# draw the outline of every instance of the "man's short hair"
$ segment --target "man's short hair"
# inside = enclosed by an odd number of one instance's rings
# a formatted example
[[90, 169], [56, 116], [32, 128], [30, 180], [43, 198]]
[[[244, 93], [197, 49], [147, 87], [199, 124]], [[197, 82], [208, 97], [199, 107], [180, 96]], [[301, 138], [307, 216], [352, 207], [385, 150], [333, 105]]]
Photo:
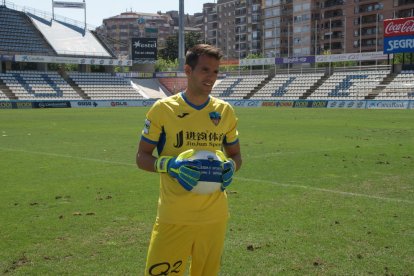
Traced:
[[204, 55], [215, 58], [219, 61], [223, 56], [220, 50], [220, 49], [217, 48], [211, 45], [205, 44], [197, 44], [191, 48], [187, 51], [186, 56], [185, 64], [189, 65], [192, 69], [194, 69], [198, 62], [199, 56]]

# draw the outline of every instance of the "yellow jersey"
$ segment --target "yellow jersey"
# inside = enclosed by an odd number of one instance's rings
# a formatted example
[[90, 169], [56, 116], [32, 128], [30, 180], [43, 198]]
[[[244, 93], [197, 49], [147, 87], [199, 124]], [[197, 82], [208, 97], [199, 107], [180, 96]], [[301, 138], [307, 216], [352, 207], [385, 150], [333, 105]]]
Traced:
[[[151, 107], [146, 116], [145, 124], [142, 134], [141, 139], [156, 146], [158, 156], [176, 156], [189, 149], [214, 151], [223, 149], [223, 146], [238, 143], [237, 119], [234, 110], [231, 105], [224, 101], [210, 96], [205, 104], [198, 106], [194, 105], [187, 100], [183, 92], [175, 95], [159, 100]], [[215, 223], [228, 218], [227, 194], [221, 190], [207, 195], [201, 195], [186, 191], [178, 182], [167, 173], [160, 173], [160, 192], [158, 206], [157, 221], [164, 223], [190, 225]]]

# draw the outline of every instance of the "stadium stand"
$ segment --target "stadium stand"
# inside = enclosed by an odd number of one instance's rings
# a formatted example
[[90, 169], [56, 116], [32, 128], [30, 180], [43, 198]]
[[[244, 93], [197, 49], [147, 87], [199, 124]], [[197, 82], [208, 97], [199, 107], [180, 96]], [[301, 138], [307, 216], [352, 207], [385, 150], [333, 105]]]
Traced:
[[400, 74], [396, 75], [392, 81], [384, 87], [384, 89], [380, 92], [378, 94], [375, 98], [381, 100], [408, 100], [414, 98], [414, 69], [409, 71], [402, 71]]
[[[49, 18], [46, 14], [33, 10], [28, 11], [24, 9], [20, 11], [0, 5], [0, 54], [9, 56], [18, 55], [22, 57], [41, 56], [40, 61], [45, 56], [69, 58], [88, 58], [115, 59], [116, 57], [106, 44], [98, 36], [88, 29], [71, 24], [65, 21]], [[101, 99], [109, 100], [124, 99], [142, 99], [145, 92], [140, 86], [132, 84], [129, 78], [117, 77], [110, 73], [84, 73], [74, 72], [66, 73], [63, 69], [58, 72], [47, 71], [47, 63], [31, 64], [31, 68], [39, 68], [39, 71], [27, 70], [26, 64], [9, 61], [8, 66], [4, 66], [0, 72], [0, 100], [64, 100]], [[86, 71], [87, 65], [79, 65], [79, 69]], [[17, 7], [9, 3], [13, 7]]]
[[[106, 44], [104, 39], [94, 32], [64, 21], [40, 16], [36, 12], [20, 11], [0, 5], [0, 54], [7, 57], [0, 66], [0, 100], [129, 100], [153, 98], [162, 98], [186, 89], [188, 80], [184, 77], [166, 77], [149, 79], [133, 78], [126, 74], [121, 77], [111, 73], [91, 73], [91, 66], [84, 63], [84, 59], [116, 59], [110, 45]], [[245, 72], [236, 76], [229, 73], [226, 78], [217, 80], [210, 95], [226, 100], [241, 99], [260, 99], [291, 100], [304, 99], [315, 100], [358, 100], [367, 99], [390, 100], [412, 100], [414, 96], [414, 71], [403, 71], [399, 74], [391, 72], [391, 66], [384, 68], [354, 68], [349, 70], [334, 68], [333, 74], [317, 71], [286, 71], [275, 73], [272, 68], [268, 73], [250, 71], [250, 76]], [[36, 68], [40, 71], [29, 71], [25, 69], [27, 59], [20, 63], [14, 62], [13, 58], [18, 55], [21, 57], [40, 56], [71, 58], [78, 58], [83, 61], [78, 64], [80, 72], [48, 71], [47, 62], [31, 64], [30, 69]], [[112, 71], [113, 67], [104, 70]]]
[[41, 36], [39, 32], [34, 26], [32, 21], [25, 13], [11, 9], [9, 9], [4, 6], [0, 6], [0, 51], [8, 53], [21, 53], [21, 52], [46, 55], [56, 55], [56, 53], [43, 37]]
[[327, 99], [338, 100], [342, 99], [347, 100], [361, 100], [366, 98], [387, 76], [391, 72], [388, 70], [374, 70], [370, 71], [360, 71], [338, 72], [334, 72], [329, 78], [324, 81], [322, 85], [313, 92], [307, 99]]
[[0, 78], [18, 100], [77, 100], [82, 99], [70, 85], [56, 72], [23, 71], [10, 71], [6, 73], [0, 73]]
[[[9, 96], [11, 97], [7, 96], [8, 91], [5, 91], [9, 88], [5, 87], [5, 86], [2, 80], [0, 78], [0, 100], [2, 101], [6, 101], [12, 99], [10, 98], [16, 99], [14, 95], [12, 94]], [[11, 93], [10, 90], [9, 93]]]
[[114, 76], [109, 73], [91, 73], [69, 72], [68, 75], [71, 80], [82, 90], [89, 99], [97, 100], [128, 99], [141, 99], [144, 97], [137, 90], [133, 88], [131, 84], [127, 79], [119, 77]]
[[9, 99], [5, 94], [1, 93], [0, 94], [0, 100], [9, 100]]
[[230, 76], [222, 80], [216, 85], [213, 88], [211, 95], [219, 98], [226, 99], [240, 99], [247, 98], [252, 93], [256, 90], [259, 89], [261, 84], [265, 82], [269, 75], [259, 74], [261, 75], [237, 76]]
[[253, 99], [270, 99], [289, 100], [300, 99], [306, 91], [321, 79], [324, 75], [324, 73], [307, 73], [303, 74], [297, 73], [292, 74], [278, 74], [273, 77], [267, 84], [251, 97]]
[[108, 48], [104, 47], [98, 39], [89, 31], [79, 27], [55, 20], [46, 20], [32, 14], [27, 14], [36, 28], [50, 44], [58, 55], [73, 55], [90, 56], [104, 58], [112, 58], [114, 54], [108, 52]]

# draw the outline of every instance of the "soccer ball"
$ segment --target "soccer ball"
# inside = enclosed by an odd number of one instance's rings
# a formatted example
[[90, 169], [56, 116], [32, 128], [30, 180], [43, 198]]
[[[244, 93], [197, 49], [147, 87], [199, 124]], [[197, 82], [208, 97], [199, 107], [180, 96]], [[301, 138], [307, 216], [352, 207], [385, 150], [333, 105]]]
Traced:
[[209, 194], [213, 193], [217, 191], [221, 188], [222, 180], [222, 166], [223, 160], [217, 156], [215, 152], [207, 151], [203, 150], [201, 151], [197, 151], [187, 160], [196, 160], [201, 162], [201, 175], [197, 185], [191, 190], [193, 193], [202, 194]]

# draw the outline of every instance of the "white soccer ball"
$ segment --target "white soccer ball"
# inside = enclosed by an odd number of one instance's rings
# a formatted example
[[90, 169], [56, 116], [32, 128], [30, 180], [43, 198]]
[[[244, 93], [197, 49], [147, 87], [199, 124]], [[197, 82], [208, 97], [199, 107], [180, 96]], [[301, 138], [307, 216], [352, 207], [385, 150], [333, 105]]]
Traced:
[[190, 191], [198, 194], [209, 194], [213, 193], [217, 191], [221, 188], [222, 180], [222, 162], [221, 158], [217, 156], [215, 152], [207, 151], [203, 150], [201, 151], [197, 151], [187, 160], [196, 160], [201, 162], [201, 175], [197, 185]]

